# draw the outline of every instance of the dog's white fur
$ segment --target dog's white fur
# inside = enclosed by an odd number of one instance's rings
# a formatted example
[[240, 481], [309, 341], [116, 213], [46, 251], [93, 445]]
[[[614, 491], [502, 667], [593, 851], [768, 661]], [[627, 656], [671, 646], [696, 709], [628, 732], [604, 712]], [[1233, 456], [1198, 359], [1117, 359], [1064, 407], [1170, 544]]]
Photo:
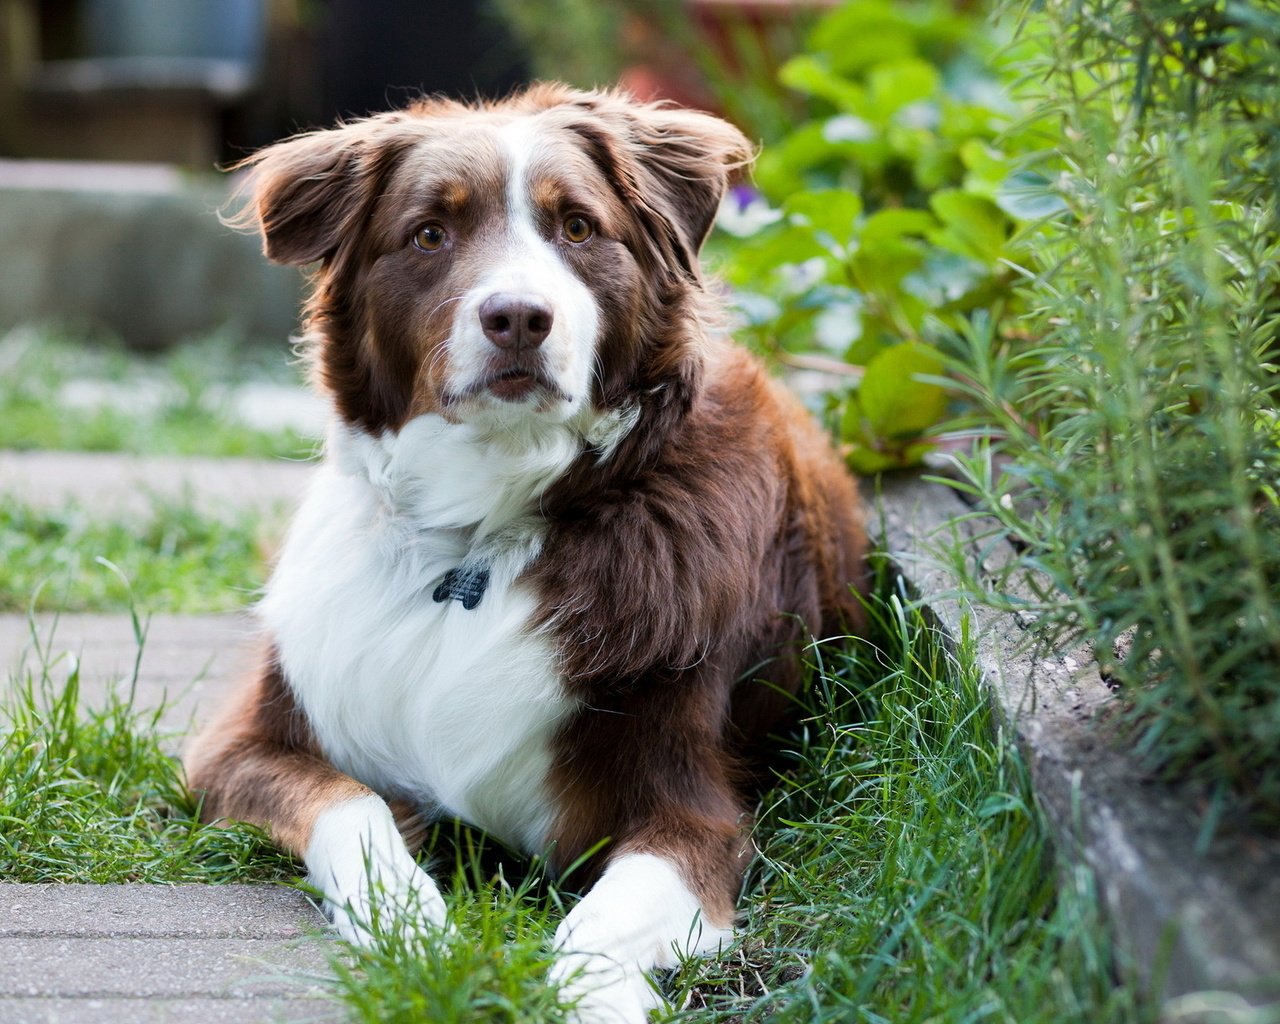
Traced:
[[558, 927], [555, 942], [559, 957], [551, 974], [577, 1002], [577, 1010], [580, 1020], [613, 1024], [628, 1024], [641, 1020], [662, 1001], [646, 975], [651, 969], [676, 967], [680, 957], [713, 951], [730, 941], [733, 933], [702, 920], [700, 905], [668, 859], [648, 852], [621, 856], [612, 862], [595, 885]]

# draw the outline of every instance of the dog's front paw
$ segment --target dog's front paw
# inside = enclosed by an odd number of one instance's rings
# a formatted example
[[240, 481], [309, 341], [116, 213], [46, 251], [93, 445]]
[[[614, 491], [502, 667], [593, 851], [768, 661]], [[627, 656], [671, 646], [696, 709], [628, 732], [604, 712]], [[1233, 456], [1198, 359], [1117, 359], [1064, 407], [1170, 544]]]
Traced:
[[582, 954], [568, 954], [560, 957], [551, 969], [550, 980], [560, 987], [561, 1001], [569, 1005], [568, 1020], [574, 1024], [646, 1024], [650, 1011], [661, 1005], [661, 1000], [646, 975], [631, 965], [623, 965], [605, 956]]
[[379, 797], [371, 795], [343, 802], [323, 812], [317, 819], [305, 860], [311, 872], [311, 882], [324, 893], [326, 909], [341, 937], [367, 947], [380, 935], [412, 935], [426, 927], [447, 928], [445, 903], [433, 879], [418, 867], [400, 836], [389, 808]]
[[447, 929], [447, 909], [436, 883], [415, 864], [408, 873], [399, 866], [389, 869], [371, 866], [352, 891], [326, 893], [325, 907], [340, 937], [354, 944], [371, 947], [379, 936], [410, 936], [424, 928]]

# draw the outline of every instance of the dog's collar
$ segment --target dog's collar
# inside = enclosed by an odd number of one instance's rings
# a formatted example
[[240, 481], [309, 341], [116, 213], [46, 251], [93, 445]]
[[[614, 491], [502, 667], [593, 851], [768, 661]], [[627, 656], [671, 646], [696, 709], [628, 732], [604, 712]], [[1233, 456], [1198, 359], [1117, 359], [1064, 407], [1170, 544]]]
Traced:
[[449, 570], [435, 589], [432, 596], [435, 602], [440, 603], [450, 600], [458, 600], [466, 610], [472, 610], [477, 607], [483, 597], [488, 585], [490, 576], [489, 570], [483, 567], [462, 565]]

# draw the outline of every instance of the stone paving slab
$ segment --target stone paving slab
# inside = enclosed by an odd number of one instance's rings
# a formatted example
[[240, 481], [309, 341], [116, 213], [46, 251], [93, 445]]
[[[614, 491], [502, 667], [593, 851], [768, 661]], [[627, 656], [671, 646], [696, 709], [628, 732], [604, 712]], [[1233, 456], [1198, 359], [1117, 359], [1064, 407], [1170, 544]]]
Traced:
[[[147, 710], [165, 706], [159, 724], [166, 733], [186, 730], [194, 719], [213, 710], [229, 684], [252, 665], [255, 637], [253, 625], [247, 613], [197, 616], [157, 615], [145, 623], [146, 633], [136, 690], [136, 707]], [[62, 686], [77, 662], [80, 667], [82, 700], [91, 707], [103, 704], [110, 689], [129, 686], [138, 650], [131, 620], [127, 615], [97, 614], [40, 614], [33, 620], [41, 650], [47, 654], [52, 684]], [[40, 672], [40, 660], [32, 635], [32, 622], [24, 615], [0, 615], [0, 683], [23, 671]]]
[[324, 921], [309, 898], [299, 890], [273, 885], [32, 884], [0, 882], [0, 941], [35, 936], [50, 938], [138, 938], [183, 937], [261, 939], [296, 939], [313, 933]]
[[313, 468], [313, 463], [263, 459], [180, 456], [147, 456], [77, 452], [0, 450], [0, 492], [40, 508], [56, 508], [72, 501], [103, 515], [145, 515], [152, 509], [157, 498], [178, 501], [188, 500], [196, 507], [211, 514], [232, 510], [247, 510], [270, 516], [285, 516], [293, 510], [304, 491]]
[[258, 997], [253, 999], [204, 997], [175, 999], [141, 998], [62, 998], [42, 997], [10, 998], [0, 997], [0, 1019], [9, 1024], [278, 1024], [340, 1024], [346, 1017], [341, 1007], [326, 999]]
[[191, 995], [238, 998], [297, 995], [300, 988], [318, 995], [315, 982], [305, 979], [325, 971], [326, 961], [319, 941], [301, 941], [295, 945], [271, 939], [241, 938], [53, 938], [28, 936], [4, 943], [4, 962], [0, 969], [0, 995], [17, 996], [55, 995], [74, 998], [94, 997], [175, 998]]
[[38, 1024], [110, 1022], [116, 1024], [220, 1022], [321, 1021], [342, 1019], [341, 1007], [327, 995], [329, 942], [319, 933], [324, 921], [304, 894], [279, 886], [43, 885], [0, 883], [0, 1021]]

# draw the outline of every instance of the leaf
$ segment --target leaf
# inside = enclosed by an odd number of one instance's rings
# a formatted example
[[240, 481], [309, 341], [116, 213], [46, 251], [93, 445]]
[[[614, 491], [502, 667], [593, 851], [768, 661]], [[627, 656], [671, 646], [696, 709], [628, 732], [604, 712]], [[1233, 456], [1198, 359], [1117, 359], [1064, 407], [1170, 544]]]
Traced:
[[923, 210], [904, 208], [888, 208], [879, 210], [868, 217], [864, 223], [860, 235], [860, 242], [864, 248], [869, 248], [892, 241], [896, 241], [904, 236], [923, 236], [937, 226], [938, 222], [932, 214]]
[[806, 187], [805, 176], [810, 169], [837, 158], [847, 160], [852, 149], [850, 142], [825, 137], [823, 123], [815, 122], [801, 126], [781, 141], [765, 149], [758, 160], [754, 176], [759, 186], [767, 195], [780, 198]]
[[1000, 209], [1015, 220], [1036, 221], [1053, 216], [1068, 209], [1068, 205], [1062, 196], [1043, 175], [1027, 171], [1012, 173], [1001, 183], [993, 198]]
[[787, 61], [779, 71], [778, 78], [784, 85], [806, 94], [828, 100], [843, 111], [860, 116], [866, 116], [868, 106], [864, 89], [833, 71], [823, 58], [810, 55], [800, 55]]
[[955, 189], [944, 189], [930, 196], [930, 206], [944, 226], [944, 230], [933, 233], [929, 238], [934, 244], [987, 263], [996, 263], [1003, 254], [1006, 235], [1006, 222], [1001, 212], [989, 200]]
[[857, 221], [862, 212], [862, 202], [860, 196], [852, 191], [837, 189], [807, 191], [791, 196], [784, 205], [784, 209], [788, 214], [801, 216], [814, 230], [826, 233], [843, 249], [848, 247], [857, 230]]
[[871, 475], [891, 470], [910, 468], [921, 464], [926, 454], [936, 448], [932, 442], [922, 441], [899, 447], [895, 447], [885, 450], [852, 443], [846, 451], [846, 460], [853, 471], [862, 475]]
[[766, 280], [781, 267], [803, 263], [811, 258], [828, 256], [826, 251], [807, 228], [791, 225], [787, 225], [768, 229], [744, 241], [738, 246], [731, 266], [724, 269], [732, 282], [742, 285], [755, 281]]
[[917, 379], [923, 376], [939, 377], [943, 370], [943, 361], [939, 352], [931, 346], [918, 342], [905, 342], [884, 350], [869, 363], [858, 391], [861, 412], [868, 427], [877, 437], [890, 438], [912, 437], [937, 424], [945, 413], [949, 395], [941, 385]]
[[1009, 162], [1002, 152], [994, 149], [978, 138], [969, 138], [960, 147], [959, 154], [966, 171], [964, 186], [966, 192], [999, 202], [997, 194], [1009, 175]]
[[846, 3], [835, 9], [815, 27], [810, 42], [811, 47], [827, 54], [840, 72], [856, 74], [884, 61], [914, 56], [917, 52], [916, 33], [907, 17], [886, 0], [860, 0], [856, 3]]
[[933, 66], [918, 59], [907, 59], [878, 65], [868, 75], [868, 89], [872, 110], [878, 120], [884, 121], [897, 112], [914, 104], [934, 98], [940, 87], [941, 81], [939, 73]]

